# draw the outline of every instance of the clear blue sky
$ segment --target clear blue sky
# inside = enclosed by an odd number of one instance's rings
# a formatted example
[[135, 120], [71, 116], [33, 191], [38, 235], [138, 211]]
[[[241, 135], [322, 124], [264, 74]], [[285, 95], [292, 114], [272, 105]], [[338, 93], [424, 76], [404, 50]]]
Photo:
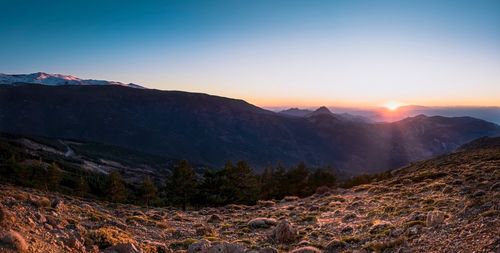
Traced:
[[394, 100], [402, 103], [432, 105], [500, 105], [500, 1], [421, 0], [417, 1], [270, 1], [69, 1], [42, 1], [0, 0], [0, 73], [28, 73], [42, 71], [50, 73], [70, 74], [80, 77], [139, 83], [151, 88], [195, 91], [245, 99], [261, 106], [341, 105], [377, 105]]

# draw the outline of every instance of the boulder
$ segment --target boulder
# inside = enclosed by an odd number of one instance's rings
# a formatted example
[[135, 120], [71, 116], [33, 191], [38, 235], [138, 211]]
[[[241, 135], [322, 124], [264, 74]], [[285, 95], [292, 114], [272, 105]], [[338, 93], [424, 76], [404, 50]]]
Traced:
[[287, 220], [281, 220], [278, 224], [273, 230], [269, 238], [277, 243], [289, 243], [294, 242], [296, 241], [298, 232], [297, 231], [291, 223]]
[[445, 213], [441, 211], [432, 211], [427, 214], [426, 222], [426, 226], [430, 227], [434, 227], [438, 226], [444, 222], [445, 218]]
[[142, 253], [143, 251], [139, 248], [134, 245], [135, 244], [129, 243], [123, 243], [121, 244], [117, 244], [107, 248], [102, 252], [105, 253]]
[[314, 247], [308, 246], [307, 247], [303, 247], [295, 249], [289, 252], [290, 253], [320, 253], [322, 252], [318, 249]]
[[277, 223], [276, 219], [270, 218], [254, 218], [248, 222], [248, 226], [252, 228], [268, 228], [277, 224]]
[[187, 253], [207, 253], [209, 248], [211, 247], [211, 245], [210, 241], [204, 239], [192, 244], [188, 247]]
[[210, 247], [207, 253], [245, 253], [247, 249], [244, 247], [238, 244], [225, 242], [223, 242]]
[[27, 253], [28, 251], [28, 245], [23, 237], [17, 232], [12, 230], [2, 235], [0, 239], [0, 251], [5, 248], [9, 249], [14, 250], [19, 253]]
[[212, 214], [207, 220], [208, 223], [218, 223], [222, 221], [223, 220], [221, 216], [217, 214]]

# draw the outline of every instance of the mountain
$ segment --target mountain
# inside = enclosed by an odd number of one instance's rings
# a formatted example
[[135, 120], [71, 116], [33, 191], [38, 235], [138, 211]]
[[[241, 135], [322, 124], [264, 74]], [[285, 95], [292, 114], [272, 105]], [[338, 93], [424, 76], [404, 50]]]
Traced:
[[468, 117], [455, 118], [418, 116], [391, 123], [371, 123], [343, 120], [325, 109], [318, 110], [307, 117], [291, 117], [259, 108], [244, 101], [204, 94], [175, 91], [163, 91], [147, 89], [135, 89], [114, 85], [97, 86], [89, 85], [50, 86], [40, 85], [5, 86], [0, 86], [0, 130], [7, 133], [100, 143], [124, 148], [163, 157], [186, 159], [192, 162], [214, 167], [222, 166], [226, 161], [246, 160], [257, 169], [276, 164], [293, 165], [303, 161], [312, 166], [332, 166], [339, 170], [354, 174], [383, 171], [416, 161], [451, 152], [463, 144], [478, 137], [500, 135], [500, 127], [492, 123]]
[[294, 108], [292, 108], [284, 110], [278, 112], [279, 114], [288, 116], [293, 117], [306, 117], [314, 115], [323, 114], [334, 116], [342, 120], [349, 121], [365, 122], [366, 123], [372, 122], [371, 120], [365, 117], [348, 113], [342, 113], [338, 114], [332, 113], [326, 106], [322, 106], [317, 109], [313, 111], [313, 110]]
[[338, 188], [321, 192], [306, 198], [287, 197], [279, 201], [272, 200], [260, 201], [255, 206], [232, 205], [183, 211], [172, 207], [146, 207], [104, 202], [22, 187], [0, 184], [0, 252], [19, 252], [12, 249], [27, 249], [23, 252], [172, 252], [176, 251], [203, 252], [314, 252], [500, 252], [500, 242], [498, 234], [500, 226], [500, 146], [481, 147], [475, 144], [475, 149], [465, 149], [459, 152], [420, 162], [385, 174], [383, 178], [347, 189]]
[[116, 85], [129, 87], [136, 88], [143, 88], [136, 84], [129, 83], [129, 84], [113, 81], [98, 80], [88, 79], [82, 79], [69, 75], [53, 74], [49, 74], [41, 72], [36, 73], [28, 74], [12, 74], [12, 75], [0, 73], [0, 84], [14, 85], [25, 84], [39, 84], [55, 86], [62, 85]]
[[304, 117], [309, 114], [313, 112], [313, 111], [307, 109], [291, 108], [289, 109], [284, 110], [277, 112], [283, 115], [291, 116], [296, 117]]

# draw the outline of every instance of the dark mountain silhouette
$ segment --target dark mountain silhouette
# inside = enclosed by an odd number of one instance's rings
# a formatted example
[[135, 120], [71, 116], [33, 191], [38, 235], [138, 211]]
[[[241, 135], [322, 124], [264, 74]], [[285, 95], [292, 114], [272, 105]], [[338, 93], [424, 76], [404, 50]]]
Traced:
[[339, 169], [354, 173], [375, 172], [397, 167], [418, 160], [453, 151], [461, 145], [477, 137], [500, 135], [500, 127], [492, 123], [468, 117], [451, 118], [418, 116], [391, 123], [376, 124], [346, 120], [322, 108], [304, 117], [291, 117], [265, 110], [240, 100], [195, 93], [130, 88], [118, 86], [58, 86], [23, 85], [19, 86], [0, 86], [0, 131], [11, 133], [42, 136], [102, 143], [122, 147], [160, 156], [184, 159], [211, 166], [220, 166], [227, 161], [246, 160], [257, 168], [280, 162], [286, 165], [295, 164], [302, 161], [314, 166], [331, 165]]

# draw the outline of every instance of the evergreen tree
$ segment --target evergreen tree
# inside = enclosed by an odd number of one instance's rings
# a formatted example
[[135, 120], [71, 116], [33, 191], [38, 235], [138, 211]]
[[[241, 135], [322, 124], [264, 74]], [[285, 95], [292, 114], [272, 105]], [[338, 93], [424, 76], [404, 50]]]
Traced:
[[152, 203], [156, 202], [158, 196], [157, 195], [157, 188], [156, 186], [149, 176], [146, 176], [143, 180], [141, 187], [141, 198], [147, 206], [151, 205]]
[[301, 197], [305, 197], [308, 191], [307, 184], [307, 180], [309, 172], [305, 164], [302, 162], [297, 166], [287, 172], [284, 180], [285, 184], [286, 194], [293, 195]]
[[80, 197], [85, 197], [85, 195], [89, 192], [90, 188], [86, 179], [82, 176], [80, 176], [76, 183], [75, 188], [75, 194]]
[[223, 171], [225, 175], [226, 179], [223, 192], [228, 195], [228, 200], [232, 203], [237, 203], [252, 204], [258, 199], [259, 195], [259, 191], [257, 178], [250, 167], [247, 162], [243, 161], [238, 161], [234, 167], [231, 163], [227, 163]]
[[123, 202], [126, 198], [126, 189], [125, 184], [119, 172], [115, 171], [113, 171], [108, 175], [107, 182], [107, 198], [109, 201], [116, 202]]
[[47, 189], [54, 190], [57, 188], [62, 178], [62, 172], [58, 165], [55, 163], [53, 163], [47, 167], [46, 179], [46, 183]]
[[183, 160], [174, 169], [171, 174], [167, 179], [166, 182], [167, 201], [173, 202], [175, 204], [180, 204], [183, 210], [186, 210], [187, 205], [190, 199], [194, 197], [198, 183], [197, 177], [193, 169], [187, 161]]
[[336, 177], [334, 173], [330, 172], [330, 170], [326, 169], [317, 169], [309, 175], [308, 182], [308, 188], [312, 191], [308, 194], [311, 194], [315, 192], [318, 187], [324, 186], [331, 187], [335, 185], [336, 183]]

